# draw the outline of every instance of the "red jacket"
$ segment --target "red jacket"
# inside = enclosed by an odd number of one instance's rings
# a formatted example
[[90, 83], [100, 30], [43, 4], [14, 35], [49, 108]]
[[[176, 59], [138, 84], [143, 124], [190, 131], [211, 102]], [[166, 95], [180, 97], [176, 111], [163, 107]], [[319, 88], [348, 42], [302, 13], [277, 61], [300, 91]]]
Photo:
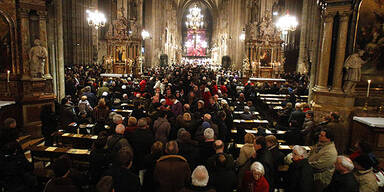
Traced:
[[141, 90], [139, 91], [144, 92], [146, 87], [146, 83], [147, 83], [145, 79], [144, 79], [139, 83], [140, 89]]
[[226, 86], [225, 85], [221, 85], [220, 89], [222, 93], [223, 94], [228, 92], [228, 90]]
[[255, 180], [251, 171], [246, 171], [248, 172], [245, 172], [241, 188], [241, 192], [269, 192], [269, 185], [267, 181], [263, 175], [259, 180]]

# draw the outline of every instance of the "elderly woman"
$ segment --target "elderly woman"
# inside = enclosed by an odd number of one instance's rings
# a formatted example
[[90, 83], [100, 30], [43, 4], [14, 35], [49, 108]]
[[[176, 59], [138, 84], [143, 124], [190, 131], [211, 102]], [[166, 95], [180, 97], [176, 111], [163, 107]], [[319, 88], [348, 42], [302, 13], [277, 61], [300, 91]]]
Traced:
[[192, 185], [188, 187], [183, 188], [180, 192], [215, 192], [217, 191], [213, 188], [208, 186], [209, 176], [208, 172], [205, 166], [201, 165], [199, 166], [197, 166], [192, 173], [191, 177], [192, 181]]
[[255, 162], [251, 165], [251, 169], [245, 173], [240, 192], [268, 192], [269, 190], [269, 185], [267, 181], [264, 176], [264, 169], [263, 165], [259, 162]]
[[286, 189], [287, 192], [309, 192], [313, 190], [314, 181], [313, 180], [313, 170], [311, 166], [309, 164], [307, 159], [308, 155], [306, 150], [303, 146], [295, 145], [292, 150], [292, 159], [293, 163], [289, 165], [288, 174], [288, 181], [287, 183], [288, 185]]

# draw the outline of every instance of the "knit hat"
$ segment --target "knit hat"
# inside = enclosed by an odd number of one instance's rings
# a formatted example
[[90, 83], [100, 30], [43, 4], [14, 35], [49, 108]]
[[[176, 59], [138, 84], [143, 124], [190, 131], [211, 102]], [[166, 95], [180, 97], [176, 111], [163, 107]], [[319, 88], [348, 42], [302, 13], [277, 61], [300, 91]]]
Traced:
[[161, 99], [160, 102], [161, 103], [167, 101], [165, 99]]
[[356, 157], [354, 161], [359, 165], [365, 169], [363, 170], [367, 170], [371, 168], [372, 166], [371, 160], [370, 159], [368, 155], [361, 155], [357, 157], [357, 159]]
[[212, 127], [210, 125], [210, 123], [206, 122], [205, 122], [202, 123], [202, 128], [204, 129]]

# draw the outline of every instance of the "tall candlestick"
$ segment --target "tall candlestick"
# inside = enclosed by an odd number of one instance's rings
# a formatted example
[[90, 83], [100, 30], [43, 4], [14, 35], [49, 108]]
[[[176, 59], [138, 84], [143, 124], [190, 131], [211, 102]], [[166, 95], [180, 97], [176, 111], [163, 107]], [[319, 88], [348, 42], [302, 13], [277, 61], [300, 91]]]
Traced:
[[370, 88], [371, 80], [368, 80], [368, 84], [367, 93], [367, 97], [369, 97]]
[[7, 81], [9, 84], [10, 80], [10, 70], [7, 70]]

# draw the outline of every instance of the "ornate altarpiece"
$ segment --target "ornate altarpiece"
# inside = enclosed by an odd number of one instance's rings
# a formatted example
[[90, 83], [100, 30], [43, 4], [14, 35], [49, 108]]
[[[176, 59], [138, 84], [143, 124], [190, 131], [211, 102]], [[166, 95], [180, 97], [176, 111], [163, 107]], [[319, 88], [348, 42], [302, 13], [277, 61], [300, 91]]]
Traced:
[[141, 41], [139, 34], [139, 27], [134, 18], [129, 20], [123, 15], [124, 11], [123, 9], [119, 11], [118, 17], [116, 20], [112, 20], [105, 37], [107, 41], [107, 56], [105, 60], [107, 72], [111, 73], [124, 74], [138, 74], [137, 67], [139, 62], [140, 53]]
[[284, 72], [284, 57], [282, 47], [283, 42], [280, 38], [281, 32], [277, 30], [272, 21], [272, 18], [268, 16], [270, 14], [266, 14], [260, 22], [253, 22], [247, 26], [247, 36], [246, 45], [247, 55], [244, 60], [245, 70], [246, 75], [251, 77], [274, 78], [278, 78], [280, 74]]

